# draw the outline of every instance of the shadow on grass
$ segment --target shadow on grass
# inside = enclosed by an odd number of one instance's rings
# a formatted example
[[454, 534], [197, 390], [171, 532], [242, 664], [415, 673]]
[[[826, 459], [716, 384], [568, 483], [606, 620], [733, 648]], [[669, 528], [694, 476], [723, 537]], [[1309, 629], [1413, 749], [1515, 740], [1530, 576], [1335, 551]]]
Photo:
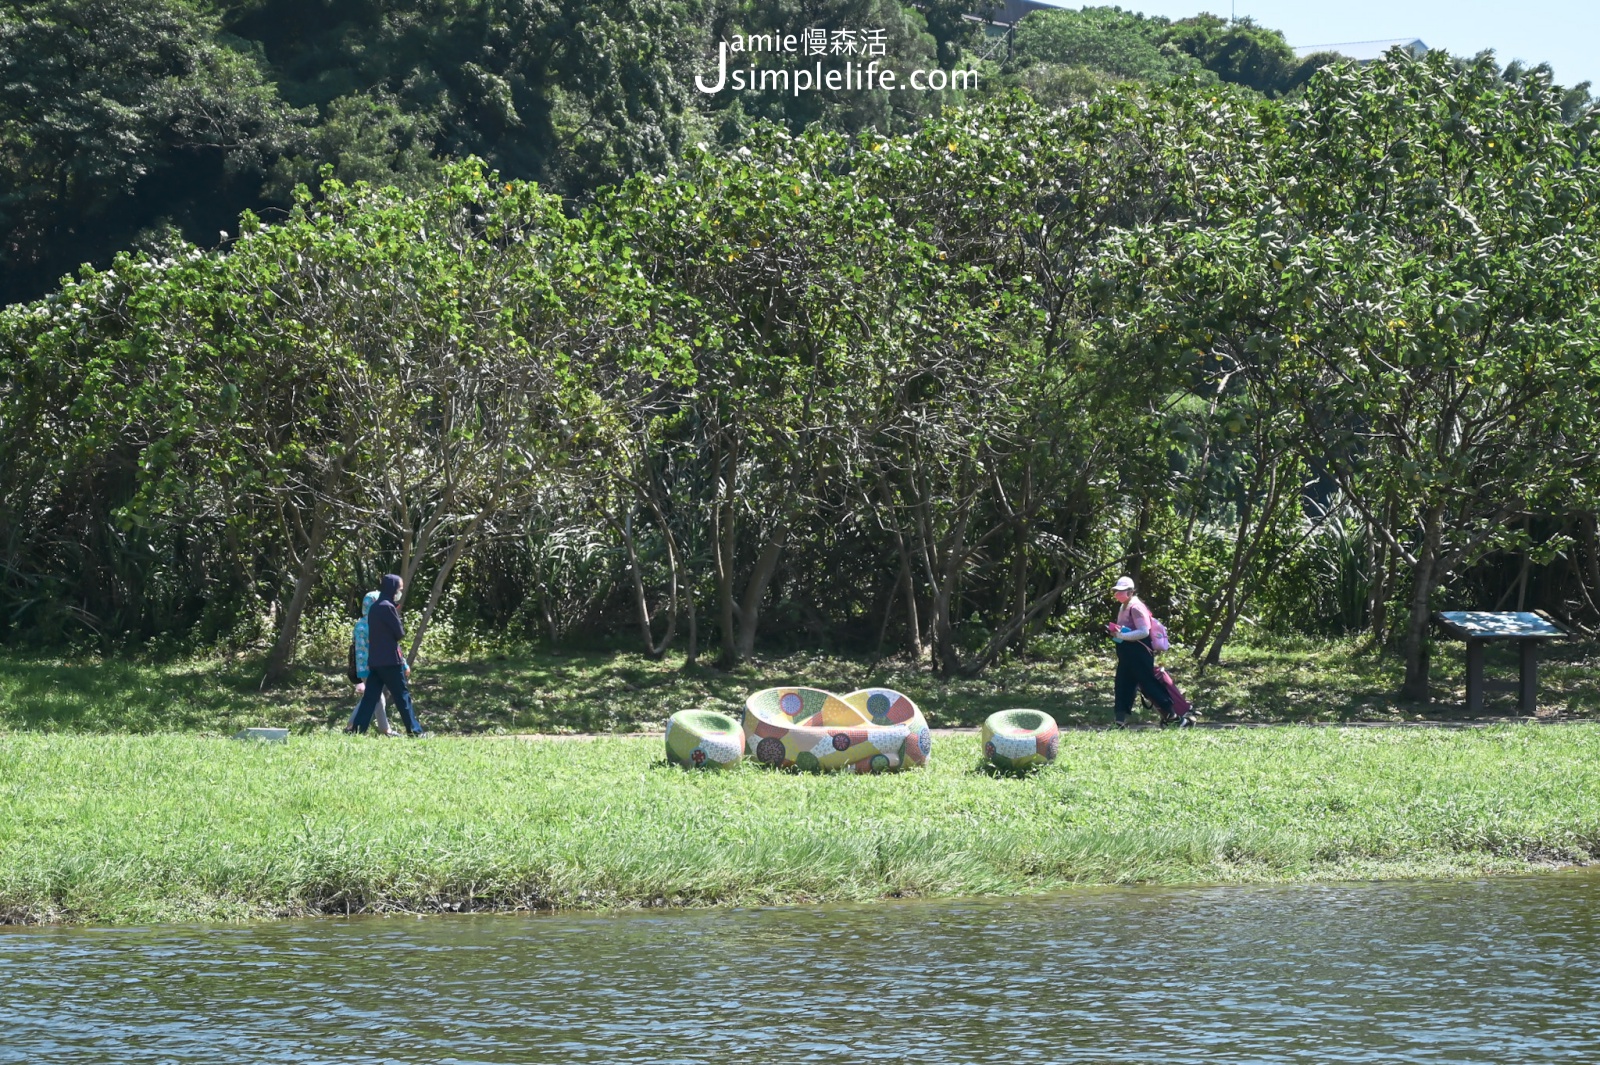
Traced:
[[261, 674], [242, 663], [219, 659], [150, 664], [129, 660], [85, 660], [33, 659], [8, 654], [0, 659], [0, 721], [10, 727], [34, 730], [139, 732], [213, 729], [247, 721], [265, 709], [269, 699], [254, 690]]
[[[1396, 696], [1405, 672], [1398, 657], [1360, 650], [1357, 641], [1320, 641], [1297, 638], [1279, 644], [1234, 647], [1221, 667], [1213, 667], [1194, 684], [1190, 695], [1206, 720], [1217, 722], [1319, 722], [1426, 721], [1455, 722], [1516, 716], [1520, 714], [1516, 693], [1491, 693], [1481, 715], [1468, 714], [1465, 707], [1464, 645], [1442, 640], [1433, 645], [1429, 671], [1432, 700], [1428, 705], [1402, 701]], [[1543, 647], [1539, 672], [1539, 716], [1600, 717], [1600, 686], [1594, 668], [1600, 647], [1585, 641], [1568, 641]], [[1508, 645], [1488, 648], [1485, 673], [1490, 681], [1515, 682], [1519, 667], [1518, 650]], [[1186, 661], [1172, 671], [1183, 686], [1183, 674], [1194, 676], [1195, 664]]]
[[[556, 653], [532, 648], [421, 664], [412, 677], [414, 699], [426, 729], [450, 734], [611, 732], [657, 729], [675, 710], [698, 707], [739, 715], [748, 693], [764, 687], [804, 684], [842, 692], [873, 685], [901, 690], [917, 702], [933, 727], [975, 727], [994, 711], [1026, 707], [1047, 711], [1064, 727], [1102, 727], [1111, 724], [1113, 664], [1110, 654], [1094, 646], [1056, 661], [1019, 656], [974, 679], [934, 677], [923, 665], [812, 654], [766, 659], [726, 673], [703, 666], [685, 668], [679, 655], [657, 661], [622, 651]], [[303, 732], [341, 726], [357, 699], [341, 668], [302, 665], [282, 688], [260, 692], [261, 659], [216, 657], [168, 661], [65, 659], [0, 651], [0, 728], [51, 731], [231, 731], [247, 725], [273, 725]], [[1297, 639], [1231, 648], [1224, 662], [1197, 678], [1195, 664], [1176, 650], [1163, 661], [1208, 723], [1463, 720], [1464, 664], [1460, 644], [1441, 643], [1435, 647], [1432, 673], [1437, 701], [1425, 707], [1397, 701], [1401, 665], [1391, 657], [1358, 653], [1356, 641]], [[1600, 717], [1599, 646], [1569, 641], [1546, 649], [1540, 671], [1540, 713], [1577, 717]], [[1515, 678], [1515, 650], [1493, 648], [1487, 661], [1490, 677]], [[1493, 697], [1484, 716], [1515, 714], [1515, 696]], [[1147, 708], [1137, 718], [1154, 720]]]

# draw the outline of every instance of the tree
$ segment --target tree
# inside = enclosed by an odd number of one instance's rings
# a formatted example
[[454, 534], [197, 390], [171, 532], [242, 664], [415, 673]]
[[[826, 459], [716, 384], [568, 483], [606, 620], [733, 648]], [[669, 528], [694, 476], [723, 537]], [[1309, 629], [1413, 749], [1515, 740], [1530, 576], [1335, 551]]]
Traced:
[[1205, 660], [1217, 656], [1247, 612], [1315, 630], [1360, 621], [1391, 601], [1412, 685], [1425, 684], [1429, 609], [1537, 587], [1514, 580], [1573, 538], [1569, 568], [1550, 575], [1575, 611], [1595, 587], [1596, 273], [1595, 116], [1571, 117], [1545, 74], [1395, 57], [1368, 68], [1336, 67], [1280, 101], [1234, 85], [1121, 85], [1070, 109], [1044, 110], [1017, 93], [890, 136], [759, 128], [735, 152], [698, 151], [659, 176], [637, 176], [582, 210], [475, 162], [414, 172], [409, 190], [345, 184], [327, 173], [274, 225], [247, 214], [238, 237], [211, 253], [184, 243], [84, 270], [42, 301], [0, 309], [0, 619], [41, 640], [170, 638], [272, 645], [269, 674], [293, 661], [302, 617], [344, 605], [391, 559], [410, 580], [418, 644], [441, 618], [554, 640], [622, 635], [661, 655], [686, 628], [691, 659], [705, 630], [725, 666], [777, 645], [866, 648], [894, 641], [947, 676], [979, 673], [1051, 620], [1076, 618], [1112, 567], [1143, 568]]
[[1160, 83], [1202, 70], [1202, 64], [1175, 47], [1162, 47], [1168, 21], [1113, 7], [1086, 7], [1081, 10], [1034, 11], [1021, 20], [1015, 29], [1013, 63], [1019, 70], [1039, 63], [1091, 69], [1126, 79]]
[[1108, 243], [1122, 227], [1147, 225], [1167, 214], [1176, 173], [1204, 153], [1186, 152], [1189, 125], [1208, 116], [1121, 91], [1069, 112], [1044, 113], [1021, 99], [952, 119], [883, 152], [884, 170], [870, 178], [897, 209], [897, 220], [938, 254], [916, 303], [889, 320], [908, 323], [912, 387], [897, 392], [898, 418], [887, 423], [875, 468], [895, 544], [927, 592], [927, 625], [938, 670], [968, 676], [987, 668], [1067, 592], [1098, 575], [1087, 561], [1087, 543], [1104, 533], [1105, 492], [1152, 452], [1138, 443], [1154, 426], [1166, 373], [1119, 344], [1123, 326], [1104, 297], [1108, 286], [1101, 262]]
[[[361, 342], [365, 371], [353, 400], [367, 410], [365, 442], [373, 457], [355, 477], [354, 500], [365, 525], [385, 529], [398, 548], [398, 572], [410, 587], [425, 567], [433, 569], [431, 589], [412, 628], [411, 660], [416, 660], [457, 562], [508, 512], [523, 512], [562, 465], [560, 441], [571, 392], [557, 350], [575, 357], [568, 302], [592, 281], [568, 254], [577, 228], [561, 212], [559, 201], [526, 184], [502, 183], [477, 160], [447, 168], [444, 181], [424, 195], [401, 198], [390, 191], [356, 196], [363, 217], [351, 228], [372, 244], [374, 256], [340, 280], [367, 297]], [[338, 203], [344, 190], [331, 184], [327, 199]]]
[[[1161, 42], [1193, 58], [1223, 81], [1241, 85], [1270, 96], [1279, 96], [1304, 83], [1315, 66], [1305, 70], [1280, 32], [1258, 26], [1250, 18], [1227, 20], [1207, 13], [1174, 22], [1160, 34]], [[1318, 57], [1325, 63], [1328, 54]]]
[[922, 15], [929, 34], [936, 40], [938, 64], [947, 69], [957, 66], [970, 44], [978, 37], [979, 29], [970, 16], [988, 16], [1000, 5], [993, 1], [973, 3], [968, 0], [915, 0], [914, 6]]
[[177, 0], [157, 0], [139, 5], [111, 0], [27, 0], [0, 12], [0, 303], [31, 297], [86, 259], [108, 265], [114, 251], [172, 221], [181, 224], [192, 238], [210, 241], [256, 198], [263, 171], [275, 155], [300, 144], [308, 114], [288, 107], [277, 96], [257, 57], [216, 42], [217, 20]]
[[1305, 459], [1337, 485], [1378, 538], [1411, 570], [1403, 646], [1406, 698], [1428, 698], [1428, 625], [1435, 594], [1454, 574], [1517, 535], [1508, 525], [1585, 463], [1594, 446], [1575, 427], [1592, 388], [1594, 265], [1581, 249], [1594, 233], [1593, 150], [1587, 125], [1562, 122], [1559, 92], [1541, 77], [1506, 85], [1487, 61], [1458, 68], [1442, 54], [1419, 61], [1396, 56], [1360, 69], [1339, 67], [1312, 84], [1303, 103], [1268, 115], [1260, 161], [1205, 178], [1198, 197], [1217, 205], [1209, 222], [1178, 238], [1187, 267], [1174, 276], [1172, 291], [1269, 390], [1271, 408], [1298, 411]]
[[770, 126], [732, 158], [699, 153], [672, 181], [636, 179], [603, 205], [604, 230], [611, 239], [630, 244], [655, 292], [653, 314], [669, 344], [618, 366], [618, 379], [664, 372], [663, 352], [678, 351], [690, 359], [689, 392], [662, 412], [686, 430], [713, 495], [706, 502], [722, 662], [728, 668], [752, 654], [766, 594], [792, 532], [810, 505], [820, 468], [848, 417], [854, 347], [874, 320], [864, 305], [873, 297], [864, 272], [892, 233], [881, 226], [882, 208], [835, 167], [845, 143], [835, 135], [794, 139]]
[[554, 3], [502, 0], [485, 3], [423, 3], [413, 0], [308, 5], [294, 0], [235, 0], [224, 5], [223, 26], [230, 33], [258, 43], [290, 100], [319, 107], [324, 133], [288, 168], [291, 181], [312, 179], [320, 162], [335, 162], [344, 181], [388, 168], [405, 176], [427, 168], [422, 157], [480, 157], [505, 177], [537, 181], [579, 199], [640, 169], [661, 167], [680, 152], [690, 125], [690, 72], [702, 61], [707, 5], [699, 0], [565, 0]]

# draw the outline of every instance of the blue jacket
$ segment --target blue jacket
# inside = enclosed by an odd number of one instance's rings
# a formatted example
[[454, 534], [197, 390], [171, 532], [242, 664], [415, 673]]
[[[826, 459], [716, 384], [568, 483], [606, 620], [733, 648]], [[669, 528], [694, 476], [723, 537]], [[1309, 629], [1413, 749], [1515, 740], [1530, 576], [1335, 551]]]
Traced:
[[354, 669], [360, 679], [365, 680], [369, 674], [370, 630], [369, 617], [372, 608], [381, 596], [376, 590], [365, 594], [362, 606], [362, 617], [354, 624], [352, 638], [354, 653]]
[[368, 668], [403, 665], [404, 661], [400, 648], [405, 632], [394, 598], [401, 585], [401, 579], [398, 575], [390, 574], [381, 578], [379, 599], [368, 614], [369, 636]]

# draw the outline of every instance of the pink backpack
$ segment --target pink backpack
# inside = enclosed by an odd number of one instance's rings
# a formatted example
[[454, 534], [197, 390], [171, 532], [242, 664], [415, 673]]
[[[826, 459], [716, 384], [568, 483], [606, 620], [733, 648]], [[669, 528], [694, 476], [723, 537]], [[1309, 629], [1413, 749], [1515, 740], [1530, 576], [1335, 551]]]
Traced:
[[1153, 649], [1157, 652], [1163, 652], [1169, 650], [1170, 642], [1168, 631], [1164, 624], [1152, 614], [1151, 619], [1150, 635]]

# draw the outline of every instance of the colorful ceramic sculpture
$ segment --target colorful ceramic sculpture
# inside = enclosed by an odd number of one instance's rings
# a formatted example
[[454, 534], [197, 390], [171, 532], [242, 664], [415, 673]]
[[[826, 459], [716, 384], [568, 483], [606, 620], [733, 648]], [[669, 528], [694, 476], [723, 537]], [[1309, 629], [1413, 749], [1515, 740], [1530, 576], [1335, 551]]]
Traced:
[[863, 689], [842, 697], [818, 689], [795, 687], [766, 689], [748, 697], [744, 718], [745, 749], [764, 764], [818, 771], [851, 769], [859, 773], [875, 773], [924, 765], [931, 750], [931, 734], [922, 713], [908, 697], [888, 689]]
[[726, 714], [704, 710], [683, 710], [673, 714], [667, 721], [665, 739], [667, 758], [669, 762], [691, 768], [730, 768], [739, 762], [744, 749], [744, 735], [739, 723]]
[[981, 733], [985, 760], [998, 769], [1015, 772], [1041, 767], [1055, 760], [1059, 752], [1060, 734], [1057, 723], [1048, 713], [1031, 709], [1012, 709], [991, 714], [984, 722]]

